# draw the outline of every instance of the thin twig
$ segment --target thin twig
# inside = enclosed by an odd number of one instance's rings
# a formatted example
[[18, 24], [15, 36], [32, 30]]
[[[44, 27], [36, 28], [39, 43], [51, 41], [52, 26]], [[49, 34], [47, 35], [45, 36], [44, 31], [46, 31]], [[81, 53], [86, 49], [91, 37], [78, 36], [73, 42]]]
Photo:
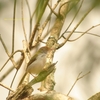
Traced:
[[[35, 15], [36, 11], [36, 9], [35, 9], [32, 14], [30, 18], [30, 26], [32, 27], [33, 16]], [[29, 34], [29, 39], [32, 38], [31, 35], [35, 30], [34, 31]], [[36, 28], [36, 24], [34, 28], [35, 29]], [[32, 31], [32, 29], [30, 30]]]
[[31, 16], [31, 11], [28, 0], [26, 0], [27, 5], [29, 13], [30, 18]]
[[38, 27], [38, 24], [36, 24], [33, 30], [29, 40], [30, 40], [29, 43], [29, 49], [31, 49], [34, 38]]
[[[10, 53], [9, 53], [5, 44], [0, 34], [0, 39], [3, 46], [5, 50], [5, 51], [10, 58]], [[17, 66], [13, 58], [11, 57], [10, 59], [12, 62], [15, 68], [17, 68]]]
[[[27, 46], [28, 52], [29, 50], [30, 52], [29, 47], [27, 39], [26, 32], [25, 30], [23, 16], [24, 18], [23, 14], [24, 16], [23, 9], [23, 0], [22, 0], [21, 5], [22, 17], [22, 23], [24, 34], [25, 39]], [[28, 6], [30, 18], [31, 20], [31, 13], [28, 1], [26, 0]], [[31, 33], [31, 28], [30, 31]], [[31, 25], [31, 23], [29, 24]], [[32, 26], [30, 26], [30, 27], [31, 27]]]
[[[29, 17], [30, 17], [30, 29], [29, 29], [29, 34], [31, 34], [31, 31], [32, 31], [31, 9], [30, 8], [28, 0], [26, 0], [26, 4], [27, 4], [28, 10], [29, 11]], [[30, 35], [29, 36], [30, 36]]]
[[[100, 37], [100, 35], [88, 32], [89, 33], [85, 33], [87, 34], [92, 35], [98, 37]], [[76, 31], [73, 33], [77, 33], [75, 34], [79, 33], [83, 33], [85, 32], [80, 31]], [[72, 31], [68, 31], [65, 33], [70, 33]], [[64, 36], [64, 38], [65, 38], [65, 37]]]
[[91, 72], [89, 70], [89, 72], [81, 76], [79, 76], [83, 73], [81, 72], [80, 72], [75, 81], [71, 88], [67, 94], [68, 97], [70, 93], [78, 80], [84, 77]]
[[74, 28], [68, 36], [64, 42], [59, 45], [59, 48], [63, 46], [69, 39], [74, 32], [81, 23], [86, 17], [95, 6], [91, 7], [81, 19]]
[[9, 73], [11, 73], [14, 68], [12, 65], [10, 68], [9, 66], [9, 68], [6, 72], [2, 74], [2, 77], [0, 74], [0, 82], [2, 82], [6, 77], [6, 75], [7, 77]]
[[98, 26], [100, 26], [100, 24], [96, 24], [98, 25], [93, 26], [84, 32], [82, 33], [84, 34], [82, 34], [78, 37], [72, 40], [67, 40], [71, 42], [74, 41], [78, 40], [80, 38], [89, 31], [94, 28]]
[[[0, 82], [4, 80], [6, 77], [6, 75], [7, 77], [14, 68], [14, 66], [10, 66], [12, 67], [8, 67], [10, 68], [8, 69], [7, 70], [5, 73], [4, 72], [0, 78]], [[17, 66], [18, 68], [16, 69], [19, 69], [24, 59], [23, 55], [17, 62], [16, 60]]]
[[[39, 30], [39, 32], [37, 33], [42, 34], [43, 31], [47, 24], [50, 19], [51, 15], [53, 12], [51, 10], [51, 12], [48, 16], [46, 20], [42, 26]], [[37, 27], [35, 24], [35, 27], [32, 33], [33, 34], [30, 39], [29, 46], [30, 48], [32, 44], [32, 42], [31, 42], [35, 35], [38, 25], [37, 23]], [[57, 2], [52, 9], [53, 11], [55, 9], [61, 0], [58, 0]], [[44, 37], [39, 41], [42, 41], [47, 35], [50, 31], [48, 33], [47, 32], [45, 36], [44, 34]], [[35, 10], [33, 14], [34, 15], [36, 10]], [[37, 43], [36, 41], [35, 46]]]
[[[51, 17], [50, 17], [47, 29], [47, 32], [45, 33], [49, 33], [49, 29], [51, 24]], [[52, 0], [51, 1], [49, 5], [51, 8], [52, 4]], [[53, 9], [52, 9], [53, 11], [55, 10]]]
[[[39, 28], [38, 34], [40, 34], [40, 37], [42, 33], [47, 24], [51, 17], [51, 14], [54, 12], [51, 11], [44, 23], [43, 23], [41, 28]], [[36, 30], [37, 30], [37, 27], [36, 24], [32, 34], [34, 33], [34, 35], [32, 35], [32, 37], [31, 37], [29, 45], [32, 45], [31, 44], [32, 38], [34, 38], [35, 34]], [[54, 5], [55, 6], [51, 9], [53, 10], [57, 7], [60, 1], [60, 0]], [[42, 41], [47, 35], [48, 33], [49, 35], [50, 30], [47, 34], [46, 32], [46, 35], [43, 36], [40, 41]], [[37, 44], [39, 41], [37, 43], [37, 39], [36, 42], [34, 45], [38, 45]], [[34, 12], [35, 14], [35, 11]], [[29, 47], [30, 47], [31, 46], [29, 46]]]
[[28, 63], [30, 58], [31, 58], [31, 54], [30, 51], [27, 51], [27, 43], [24, 41], [22, 41], [23, 45], [23, 52], [25, 59], [26, 63]]
[[25, 40], [28, 44], [27, 37], [24, 24], [24, 20], [22, 19], [24, 19], [23, 6], [23, 0], [21, 2], [21, 8], [22, 20], [22, 25], [24, 34]]
[[4, 48], [4, 49], [8, 56], [10, 56], [10, 53], [9, 53], [5, 44], [1, 36], [1, 33], [0, 36], [0, 40]]
[[72, 20], [65, 31], [62, 33], [59, 39], [63, 36], [64, 36], [64, 35], [67, 31], [75, 19], [81, 8], [84, 0], [82, 0], [82, 1], [79, 7], [77, 12], [75, 14]]
[[54, 11], [48, 3], [48, 6], [52, 12], [53, 14], [54, 12], [54, 16], [55, 14], [58, 18], [58, 14], [55, 12]]
[[[47, 28], [47, 32], [46, 32], [47, 34], [45, 36], [47, 36], [49, 33], [50, 22], [51, 22], [51, 15], [53, 12], [54, 11], [55, 7], [53, 7], [53, 9], [51, 8], [52, 10], [50, 11], [50, 13], [44, 23], [42, 24], [41, 28], [40, 27], [38, 32], [38, 38], [37, 38], [36, 43], [38, 43], [39, 41], [41, 42], [44, 43], [44, 42], [42, 42], [42, 39], [44, 39], [44, 38], [41, 38], [41, 35], [42, 35], [43, 31], [46, 26], [48, 22], [48, 28]], [[52, 4], [50, 5], [48, 4], [51, 7]], [[53, 10], [53, 11], [52, 10]], [[41, 39], [40, 38], [41, 38]]]
[[[41, 34], [42, 32], [46, 26], [48, 22], [51, 18], [51, 16], [53, 12], [51, 11], [44, 23], [41, 28]], [[41, 38], [40, 42], [41, 41], [48, 35], [51, 30], [50, 30]], [[54, 10], [55, 10], [55, 9], [58, 5], [60, 1], [60, 0], [54, 5], [55, 6], [51, 9]]]
[[[11, 89], [14, 82], [16, 76], [18, 72], [18, 70], [16, 70], [16, 71], [11, 83], [10, 87]], [[8, 97], [10, 93], [10, 92], [9, 90]]]
[[[34, 28], [30, 37], [29, 46], [30, 50], [32, 48], [32, 44], [34, 40], [35, 35], [37, 31], [39, 23], [40, 23], [41, 19], [46, 8], [49, 1], [50, 0], [48, 0], [41, 2], [40, 1], [42, 0], [38, 1], [40, 0], [37, 0], [36, 9], [35, 11], [37, 16], [37, 11], [38, 13], [39, 14], [36, 19], [36, 23]], [[42, 6], [42, 4], [43, 4], [43, 5]], [[39, 13], [39, 11], [40, 11], [40, 12]]]
[[[19, 52], [23, 53], [23, 51], [22, 50], [18, 50], [14, 52], [8, 59], [3, 66], [1, 67], [0, 72], [5, 66], [15, 53]], [[16, 66], [17, 66], [17, 65]], [[17, 67], [16, 67], [17, 68]]]
[[17, 0], [14, 0], [14, 5], [13, 18], [13, 24], [12, 37], [12, 54], [14, 52], [14, 48], [15, 38], [15, 18], [16, 8], [16, 4]]
[[0, 82], [0, 85], [5, 88], [9, 90], [10, 91], [15, 92], [15, 91], [8, 87], [4, 85]]

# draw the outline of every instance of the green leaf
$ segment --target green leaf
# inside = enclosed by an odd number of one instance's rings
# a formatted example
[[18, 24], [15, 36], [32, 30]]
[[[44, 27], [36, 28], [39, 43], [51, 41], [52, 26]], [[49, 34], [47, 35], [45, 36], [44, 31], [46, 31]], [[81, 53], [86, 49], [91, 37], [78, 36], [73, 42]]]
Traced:
[[37, 0], [36, 9], [36, 17], [37, 23], [39, 23], [45, 11], [47, 5], [49, 1], [50, 0]]
[[54, 67], [56, 63], [54, 63], [50, 65], [39, 73], [39, 75], [29, 82], [28, 85], [31, 86], [35, 84], [44, 80], [55, 68], [56, 67]]

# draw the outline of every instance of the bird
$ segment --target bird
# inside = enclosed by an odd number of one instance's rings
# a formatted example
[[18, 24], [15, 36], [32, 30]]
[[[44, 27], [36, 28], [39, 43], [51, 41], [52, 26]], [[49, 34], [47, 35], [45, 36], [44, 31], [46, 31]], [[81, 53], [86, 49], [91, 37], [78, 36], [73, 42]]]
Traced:
[[33, 54], [33, 58], [32, 56], [27, 65], [26, 72], [29, 73], [34, 76], [34, 75], [38, 75], [43, 69], [46, 63], [46, 60], [48, 52], [52, 49], [48, 48], [50, 47], [44, 46], [40, 48], [35, 54], [34, 56]]
[[25, 77], [28, 73], [34, 77], [34, 78], [43, 70], [46, 63], [46, 61], [47, 55], [50, 50], [52, 50], [52, 49], [46, 46], [44, 46], [40, 48], [31, 58], [27, 64], [25, 72], [20, 82], [19, 81], [19, 85], [22, 84], [23, 81]]

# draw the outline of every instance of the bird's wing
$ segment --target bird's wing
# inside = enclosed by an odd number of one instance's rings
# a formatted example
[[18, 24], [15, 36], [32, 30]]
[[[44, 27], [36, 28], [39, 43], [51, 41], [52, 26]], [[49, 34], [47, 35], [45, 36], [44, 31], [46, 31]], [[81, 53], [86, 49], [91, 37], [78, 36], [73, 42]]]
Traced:
[[29, 61], [27, 66], [28, 66], [37, 59], [37, 54], [36, 54], [29, 60], [31, 61]]

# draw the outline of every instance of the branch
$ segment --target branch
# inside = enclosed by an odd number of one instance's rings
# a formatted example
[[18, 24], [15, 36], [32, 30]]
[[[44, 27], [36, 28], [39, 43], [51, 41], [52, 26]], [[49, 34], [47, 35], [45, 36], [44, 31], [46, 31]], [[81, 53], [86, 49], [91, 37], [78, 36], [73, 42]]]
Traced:
[[0, 82], [0, 85], [5, 88], [13, 92], [15, 92], [15, 91], [8, 87], [4, 85]]
[[9, 53], [5, 44], [2, 38], [1, 39], [1, 35], [0, 34], [0, 39], [3, 46], [5, 50], [5, 51], [10, 58], [10, 60], [11, 60], [15, 68], [17, 68], [17, 66], [13, 58], [11, 57], [13, 56], [10, 57], [10, 53]]
[[74, 32], [81, 23], [91, 11], [95, 6], [94, 6], [92, 7], [91, 7], [81, 19], [74, 28], [71, 32], [67, 37], [65, 41], [59, 45], [59, 48], [63, 46], [69, 39]]
[[14, 52], [14, 48], [15, 38], [15, 18], [16, 8], [16, 4], [17, 0], [14, 0], [14, 5], [13, 18], [13, 24], [12, 37], [12, 54]]
[[[22, 50], [18, 50], [14, 52], [5, 63], [5, 64], [1, 67], [0, 72], [5, 66], [15, 53], [19, 52], [23, 53]], [[18, 67], [15, 68], [18, 69]], [[17, 65], [16, 64], [16, 66], [17, 66]]]
[[100, 100], [100, 92], [97, 93], [88, 99], [89, 100]]
[[[62, 33], [59, 39], [64, 36], [64, 35], [67, 31], [75, 19], [81, 8], [84, 0], [82, 0], [77, 12], [76, 13], [73, 18], [72, 20], [65, 31]], [[78, 3], [79, 2], [75, 3], [78, 4]]]
[[24, 16], [23, 9], [23, 0], [21, 2], [21, 9], [22, 21], [23, 33], [24, 31], [24, 33], [25, 40], [28, 44], [27, 37], [24, 24], [24, 19], [23, 14]]
[[53, 71], [55, 67], [53, 66], [57, 63], [53, 63], [55, 64], [50, 65], [41, 72], [40, 71], [39, 75], [32, 80], [26, 85], [27, 84], [21, 84], [18, 88], [16, 92], [10, 95], [9, 96], [7, 99], [8, 100], [16, 100], [23, 99], [30, 96], [33, 91], [32, 87], [31, 86], [37, 83], [42, 81]]
[[36, 8], [35, 13], [36, 11], [36, 24], [31, 35], [29, 43], [29, 48], [33, 47], [32, 46], [33, 41], [36, 31], [37, 31], [39, 22], [40, 22], [45, 10], [47, 5], [49, 1], [50, 0], [44, 0], [40, 1], [42, 0], [37, 0]]
[[29, 33], [29, 37], [31, 35], [32, 29], [32, 24], [31, 15], [31, 11], [28, 0], [26, 0], [26, 3], [28, 8], [30, 21], [30, 25], [29, 28], [30, 26]]
[[72, 40], [67, 40], [71, 42], [71, 41], [75, 41], [82, 37], [84, 34], [89, 33], [87, 32], [94, 28], [98, 26], [100, 26], [100, 24], [96, 24], [98, 25], [93, 26], [84, 32], [78, 37], [77, 38]]
[[[98, 37], [100, 37], [100, 35], [88, 32], [89, 33], [85, 33], [87, 34], [92, 35]], [[73, 33], [83, 33], [85, 32], [80, 31], [76, 31]], [[70, 33], [72, 31], [68, 31], [65, 33]], [[63, 38], [65, 38], [64, 36]]]
[[68, 97], [69, 93], [70, 93], [77, 82], [78, 80], [84, 77], [88, 74], [91, 72], [89, 72], [87, 73], [81, 76], [79, 76], [83, 73], [82, 72], [80, 73], [79, 74], [76, 79], [74, 83], [71, 88], [67, 94]]

